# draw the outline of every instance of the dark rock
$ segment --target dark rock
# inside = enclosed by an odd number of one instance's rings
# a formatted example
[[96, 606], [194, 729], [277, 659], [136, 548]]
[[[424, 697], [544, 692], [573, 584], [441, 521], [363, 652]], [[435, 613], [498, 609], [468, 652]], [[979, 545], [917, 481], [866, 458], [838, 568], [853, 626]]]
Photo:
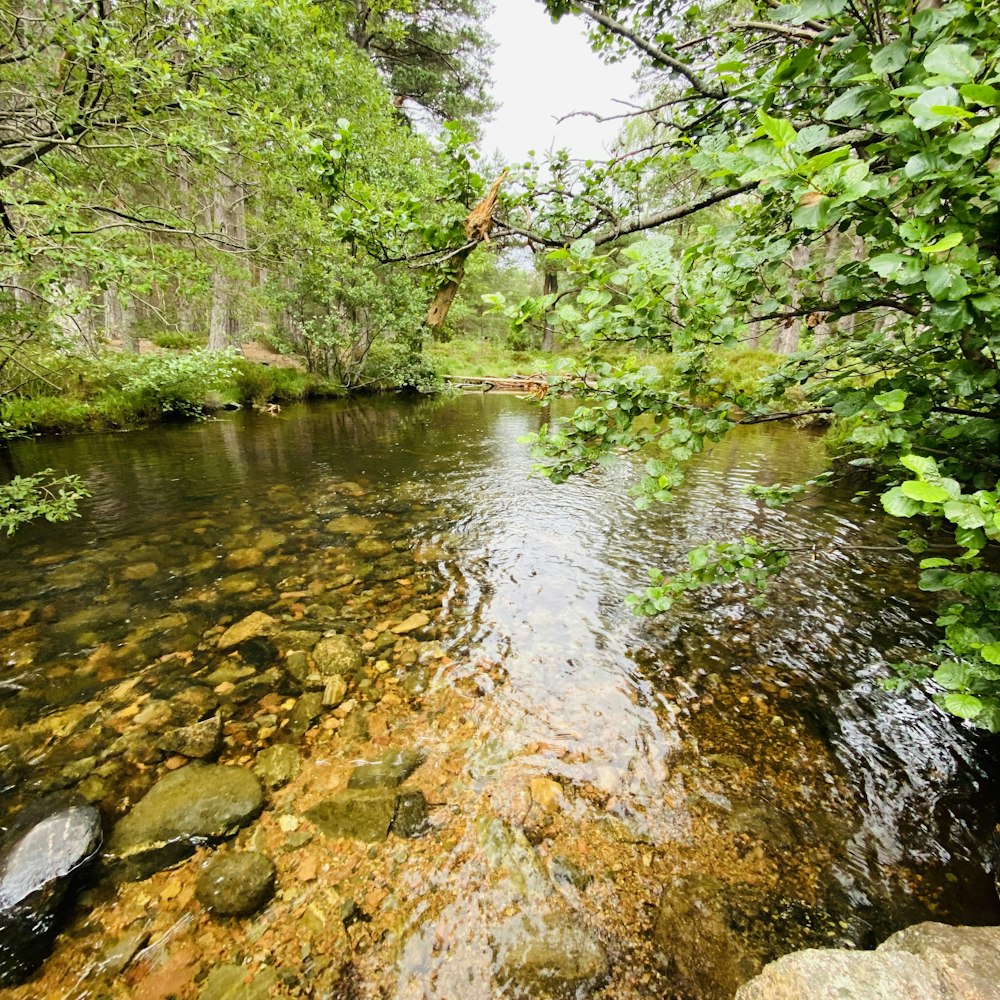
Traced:
[[405, 790], [398, 795], [395, 815], [391, 825], [391, 831], [400, 837], [416, 837], [426, 832], [428, 825], [428, 812], [426, 799], [420, 790]]
[[274, 892], [275, 868], [270, 859], [259, 853], [251, 851], [219, 855], [208, 861], [199, 874], [196, 884], [196, 896], [203, 906], [222, 916], [245, 916], [256, 912], [269, 901]]
[[297, 777], [301, 770], [301, 754], [289, 744], [276, 744], [260, 751], [252, 768], [267, 788], [275, 789], [281, 788]]
[[301, 685], [304, 684], [310, 672], [308, 654], [303, 650], [292, 650], [287, 655], [285, 661], [285, 669], [292, 678]]
[[223, 726], [221, 716], [216, 715], [211, 718], [195, 724], [175, 729], [163, 734], [156, 742], [157, 747], [167, 752], [180, 754], [192, 758], [211, 758], [218, 754], [221, 747]]
[[263, 668], [277, 661], [279, 656], [277, 647], [269, 638], [259, 636], [247, 640], [239, 644], [236, 648], [243, 661], [257, 668]]
[[321, 692], [309, 692], [298, 698], [289, 716], [287, 731], [292, 737], [302, 737], [312, 725], [323, 713], [323, 697]]
[[258, 778], [247, 769], [235, 766], [209, 765], [189, 765], [162, 777], [116, 826], [108, 843], [108, 859], [117, 878], [124, 880], [144, 878], [189, 856], [199, 844], [220, 840], [230, 836], [260, 813], [263, 807], [263, 790]]
[[390, 788], [398, 787], [404, 781], [425, 761], [426, 757], [421, 751], [410, 749], [388, 752], [376, 761], [364, 762], [355, 766], [349, 778], [348, 787], [355, 789]]
[[687, 992], [705, 1000], [730, 1000], [738, 987], [758, 973], [766, 963], [789, 950], [831, 943], [842, 933], [835, 919], [823, 911], [745, 883], [730, 884], [703, 873], [676, 879], [664, 888], [653, 933], [662, 964], [676, 975]]
[[561, 911], [536, 914], [520, 913], [506, 920], [490, 934], [496, 962], [496, 975], [502, 986], [512, 984], [532, 995], [540, 994], [564, 998], [575, 998], [597, 987], [608, 978], [609, 964], [605, 950], [598, 940], [583, 924], [577, 915]]
[[396, 814], [397, 795], [394, 791], [378, 790], [348, 790], [325, 800], [306, 812], [306, 816], [327, 836], [349, 838], [371, 843], [386, 839]]
[[60, 920], [62, 906], [74, 879], [96, 856], [102, 841], [100, 817], [96, 809], [77, 796], [56, 795], [27, 807], [12, 822], [0, 846], [0, 985], [8, 986], [23, 982], [47, 957]]

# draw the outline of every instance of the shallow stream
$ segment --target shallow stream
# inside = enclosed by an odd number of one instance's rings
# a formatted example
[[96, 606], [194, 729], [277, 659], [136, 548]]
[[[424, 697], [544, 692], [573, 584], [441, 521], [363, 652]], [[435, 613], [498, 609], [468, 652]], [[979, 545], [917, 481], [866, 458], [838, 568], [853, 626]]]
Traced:
[[[10, 996], [205, 997], [214, 968], [235, 963], [278, 996], [468, 1000], [535, 995], [536, 985], [518, 966], [510, 938], [573, 954], [572, 927], [603, 953], [606, 968], [592, 983], [549, 986], [602, 998], [725, 998], [764, 961], [801, 946], [872, 946], [895, 929], [925, 918], [972, 924], [1000, 922], [988, 852], [997, 817], [995, 745], [943, 717], [919, 692], [889, 696], [877, 686], [891, 661], [933, 642], [933, 606], [915, 588], [911, 555], [863, 546], [892, 546], [893, 527], [844, 487], [776, 513], [743, 495], [744, 485], [802, 480], [823, 467], [822, 441], [790, 428], [743, 429], [698, 462], [674, 505], [638, 514], [628, 494], [639, 473], [629, 461], [559, 486], [529, 476], [531, 459], [518, 439], [546, 419], [543, 410], [515, 397], [487, 393], [443, 402], [381, 400], [289, 407], [278, 415], [234, 414], [195, 426], [12, 445], [0, 478], [49, 466], [84, 476], [93, 494], [74, 523], [28, 528], [0, 546], [0, 825], [22, 805], [54, 789], [73, 788], [100, 806], [107, 831], [162, 775], [187, 759], [156, 744], [163, 732], [219, 712], [225, 725], [219, 762], [252, 765], [261, 748], [288, 742], [301, 752], [302, 768], [233, 843], [269, 854], [277, 866], [277, 896], [255, 918], [218, 920], [193, 901], [193, 883], [210, 845], [179, 867], [117, 888], [98, 878], [80, 899], [53, 956], [36, 979]], [[651, 566], [676, 567], [691, 544], [747, 534], [825, 549], [793, 563], [758, 611], [740, 594], [710, 594], [658, 621], [636, 619], [624, 602]], [[399, 749], [419, 749], [423, 761], [406, 783], [423, 791], [431, 810], [424, 834], [370, 845], [325, 836], [303, 814], [346, 783], [353, 764]], [[333, 631], [353, 638], [364, 656], [338, 707], [306, 712], [288, 657]], [[224, 628], [258, 610], [282, 622], [282, 633], [226, 652], [215, 648]], [[108, 971], [107, 950], [131, 935], [141, 944], [124, 968]]]

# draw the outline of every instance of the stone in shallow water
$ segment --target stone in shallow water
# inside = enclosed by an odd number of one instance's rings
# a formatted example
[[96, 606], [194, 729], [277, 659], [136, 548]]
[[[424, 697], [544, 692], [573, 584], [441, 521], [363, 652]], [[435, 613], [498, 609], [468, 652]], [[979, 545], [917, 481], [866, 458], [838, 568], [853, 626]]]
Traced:
[[398, 796], [395, 814], [391, 826], [391, 831], [401, 837], [417, 837], [423, 834], [428, 829], [428, 811], [426, 799], [421, 791], [412, 789], [400, 792]]
[[273, 789], [280, 788], [292, 781], [301, 772], [301, 756], [295, 748], [287, 744], [277, 744], [260, 751], [252, 769], [267, 787]]
[[728, 883], [702, 872], [674, 879], [664, 887], [652, 936], [662, 963], [671, 968], [691, 994], [710, 1000], [729, 1000], [739, 986], [761, 971], [764, 964], [790, 949], [828, 944], [844, 936], [833, 915], [803, 902], [774, 894], [759, 886], [742, 883]]
[[227, 838], [258, 815], [263, 807], [263, 790], [259, 779], [247, 769], [235, 766], [211, 765], [189, 765], [162, 777], [115, 827], [108, 845], [108, 856], [116, 875], [120, 879], [142, 879], [190, 855], [199, 843]]
[[609, 962], [603, 946], [574, 914], [561, 911], [534, 914], [520, 913], [506, 920], [491, 932], [490, 937], [494, 952], [496, 977], [502, 985], [513, 984], [533, 996], [537, 994], [562, 998], [578, 997], [601, 984], [609, 974]]
[[266, 904], [274, 893], [275, 867], [269, 858], [257, 852], [248, 851], [220, 855], [213, 858], [204, 866], [197, 879], [196, 886], [196, 896], [203, 906], [222, 916], [244, 916], [254, 913]]
[[332, 533], [365, 535], [370, 533], [375, 529], [372, 520], [359, 515], [344, 515], [330, 521], [326, 526], [327, 531]]
[[298, 698], [289, 716], [287, 731], [290, 736], [297, 738], [303, 736], [323, 713], [323, 695], [319, 692], [309, 692]]
[[430, 619], [426, 614], [418, 612], [410, 615], [407, 619], [390, 629], [394, 634], [401, 635], [426, 627], [430, 623]]
[[216, 715], [201, 722], [168, 731], [157, 739], [156, 746], [170, 753], [175, 753], [194, 758], [209, 758], [215, 756], [221, 747], [223, 726], [221, 716]]
[[278, 977], [274, 969], [266, 967], [252, 976], [246, 967], [235, 965], [220, 965], [213, 969], [206, 979], [199, 993], [199, 1000], [266, 1000], [270, 995], [271, 988], [277, 981]]
[[389, 790], [348, 790], [323, 801], [306, 812], [306, 816], [327, 836], [349, 838], [371, 843], [386, 839], [396, 814], [397, 793]]
[[228, 649], [248, 640], [269, 635], [276, 625], [275, 619], [265, 613], [257, 611], [251, 614], [229, 628], [220, 638], [218, 649], [223, 650]]
[[345, 635], [338, 634], [326, 637], [319, 642], [311, 652], [318, 673], [324, 677], [336, 674], [350, 674], [361, 668], [363, 659], [359, 646], [354, 640]]
[[57, 926], [61, 906], [74, 875], [92, 860], [100, 848], [102, 835], [99, 813], [82, 798], [69, 795], [57, 795], [42, 800], [26, 808], [14, 819], [0, 847], [0, 986], [15, 985], [29, 976], [47, 957]]
[[348, 788], [355, 789], [396, 788], [412, 774], [425, 761], [425, 754], [412, 748], [387, 753], [379, 760], [361, 763], [355, 766], [348, 781]]

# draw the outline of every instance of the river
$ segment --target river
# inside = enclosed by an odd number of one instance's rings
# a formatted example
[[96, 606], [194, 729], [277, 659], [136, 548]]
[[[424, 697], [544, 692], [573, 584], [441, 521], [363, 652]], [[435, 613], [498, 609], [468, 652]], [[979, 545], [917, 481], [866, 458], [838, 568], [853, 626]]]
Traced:
[[[925, 918], [976, 924], [1000, 922], [987, 851], [996, 816], [996, 745], [941, 714], [919, 691], [890, 695], [878, 687], [891, 662], [934, 642], [933, 605], [914, 586], [913, 556], [891, 550], [893, 527], [846, 484], [776, 512], [742, 493], [747, 484], [799, 481], [823, 468], [822, 440], [787, 427], [745, 428], [695, 462], [674, 504], [638, 514], [628, 493], [640, 474], [630, 459], [559, 486], [534, 476], [522, 438], [546, 420], [546, 411], [515, 397], [489, 393], [442, 401], [379, 399], [286, 407], [277, 417], [247, 412], [156, 431], [12, 443], [0, 476], [52, 467], [83, 476], [93, 495], [72, 524], [31, 526], [0, 545], [0, 819], [51, 789], [74, 788], [100, 806], [107, 829], [183, 756], [156, 746], [161, 730], [216, 711], [225, 723], [219, 761], [246, 766], [274, 742], [295, 745], [303, 767], [235, 842], [273, 856], [279, 873], [276, 899], [253, 920], [215, 920], [193, 901], [191, 886], [210, 846], [178, 868], [114, 888], [99, 880], [82, 896], [41, 977], [11, 996], [204, 996], [206, 974], [225, 961], [277, 973], [273, 995], [450, 999], [529, 995], [534, 987], [512, 967], [505, 935], [571, 951], [556, 925], [564, 917], [601, 949], [607, 967], [593, 996], [723, 998], [763, 961], [800, 946], [872, 946], [895, 929]], [[746, 534], [824, 549], [794, 562], [758, 609], [740, 592], [708, 593], [657, 621], [635, 618], [624, 599], [643, 586], [647, 567], [676, 567], [691, 544]], [[353, 764], [401, 748], [420, 750], [422, 764], [406, 783], [422, 790], [431, 811], [423, 836], [366, 846], [323, 836], [303, 813], [346, 782]], [[351, 637], [364, 656], [339, 709], [302, 715], [300, 688], [284, 667], [291, 650], [333, 631]], [[215, 648], [222, 630], [258, 610], [281, 620], [284, 633], [228, 654]], [[125, 972], [100, 973], [102, 949], [140, 925], [144, 947]]]

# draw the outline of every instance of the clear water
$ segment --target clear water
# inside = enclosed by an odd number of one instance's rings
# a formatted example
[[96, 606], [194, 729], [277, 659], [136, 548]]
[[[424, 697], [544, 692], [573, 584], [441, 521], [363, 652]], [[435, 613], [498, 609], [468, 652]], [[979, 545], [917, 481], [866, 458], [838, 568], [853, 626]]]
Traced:
[[[431, 882], [447, 906], [414, 905], [388, 953], [374, 952], [363, 976], [400, 996], [448, 996], [447, 959], [481, 954], [481, 939], [462, 932], [487, 898], [499, 906], [481, 821], [486, 807], [514, 828], [524, 783], [544, 775], [572, 793], [573, 807], [549, 839], [607, 863], [610, 887], [591, 890], [586, 905], [611, 949], [649, 934], [601, 916], [602, 907], [641, 914], [657, 897], [650, 883], [699, 870], [826, 907], [863, 944], [927, 916], [970, 924], [1000, 921], [987, 850], [998, 807], [989, 791], [997, 771], [996, 743], [962, 729], [916, 692], [893, 697], [877, 687], [888, 662], [934, 641], [933, 608], [914, 587], [911, 555], [849, 546], [892, 546], [892, 526], [844, 486], [777, 513], [744, 496], [742, 486], [806, 478], [823, 465], [822, 443], [811, 434], [780, 427], [744, 429], [697, 462], [675, 504], [640, 515], [628, 495], [639, 473], [629, 460], [560, 486], [529, 476], [531, 460], [518, 439], [547, 419], [544, 411], [519, 398], [487, 393], [444, 402], [381, 400], [288, 407], [277, 417], [237, 413], [196, 426], [15, 444], [0, 456], [0, 477], [50, 466], [83, 475], [94, 495], [70, 525], [31, 527], [0, 545], [0, 817], [48, 789], [84, 782], [100, 764], [105, 783], [85, 786], [112, 823], [123, 788], [146, 788], [165, 754], [137, 763], [111, 751], [128, 701], [213, 669], [212, 630], [258, 609], [277, 614], [336, 594], [342, 630], [359, 636], [390, 614], [426, 611], [434, 622], [401, 674], [431, 665], [439, 711], [450, 689], [462, 695], [464, 820], [403, 882], [416, 900]], [[675, 567], [691, 544], [750, 533], [799, 545], [820, 543], [775, 583], [763, 611], [733, 593], [706, 594], [684, 609], [652, 622], [632, 616], [624, 597], [643, 585], [647, 566]], [[608, 995], [643, 995], [634, 969], [613, 975]], [[271, 731], [245, 720], [241, 753], [274, 739]], [[336, 736], [309, 736], [306, 756], [337, 753]], [[430, 957], [425, 946], [432, 931], [456, 943]], [[490, 995], [488, 960], [485, 967], [467, 996]], [[358, 538], [383, 540], [386, 552], [364, 555]], [[331, 521], [365, 518], [346, 532]]]

